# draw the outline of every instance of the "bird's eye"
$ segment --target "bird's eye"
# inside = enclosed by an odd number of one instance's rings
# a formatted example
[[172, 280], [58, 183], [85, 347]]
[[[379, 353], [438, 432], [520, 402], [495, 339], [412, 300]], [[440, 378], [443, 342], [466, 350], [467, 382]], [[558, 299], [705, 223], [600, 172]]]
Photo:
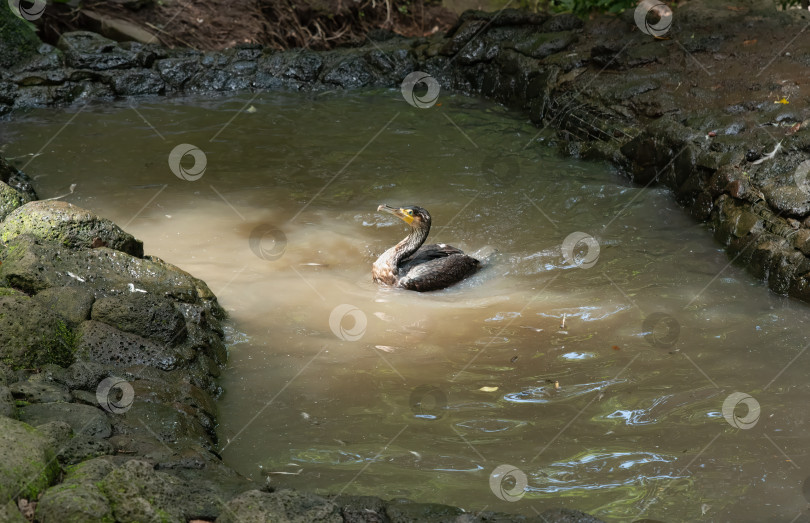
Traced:
[[413, 211], [411, 210], [407, 210], [407, 214], [410, 216], [412, 216], [413, 215]]

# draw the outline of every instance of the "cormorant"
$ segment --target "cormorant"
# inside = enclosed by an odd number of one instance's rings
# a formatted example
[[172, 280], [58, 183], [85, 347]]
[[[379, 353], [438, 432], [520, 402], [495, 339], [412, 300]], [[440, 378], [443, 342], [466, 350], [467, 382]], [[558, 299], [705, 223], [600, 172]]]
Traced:
[[480, 261], [463, 253], [460, 249], [443, 244], [422, 245], [428, 236], [431, 224], [431, 217], [426, 209], [416, 206], [412, 206], [397, 208], [382, 204], [378, 207], [378, 211], [384, 211], [400, 218], [412, 228], [410, 234], [396, 245], [386, 251], [377, 259], [372, 268], [372, 275], [375, 282], [420, 292], [437, 290], [453, 285], [479, 269]]

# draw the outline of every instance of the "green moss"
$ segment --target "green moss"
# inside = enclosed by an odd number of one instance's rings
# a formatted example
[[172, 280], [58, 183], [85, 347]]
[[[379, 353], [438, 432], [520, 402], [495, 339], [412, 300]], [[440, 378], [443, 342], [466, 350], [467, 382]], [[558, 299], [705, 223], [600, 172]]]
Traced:
[[52, 332], [42, 337], [42, 352], [33, 351], [28, 355], [17, 358], [6, 357], [1, 361], [15, 370], [38, 368], [47, 364], [53, 364], [63, 367], [67, 367], [74, 363], [78, 342], [78, 337], [61, 319]]
[[[56, 459], [52, 451], [46, 452], [46, 463], [39, 460], [31, 460], [25, 470], [34, 470], [38, 471], [36, 474], [26, 479], [26, 483], [20, 491], [19, 497], [27, 499], [37, 499], [41, 492], [47, 489], [60, 472], [60, 468]], [[24, 475], [25, 471], [20, 471], [20, 475]]]
[[64, 367], [70, 366], [75, 360], [75, 354], [78, 342], [78, 337], [64, 322], [60, 320], [55, 331], [50, 339], [46, 340], [46, 360], [43, 364], [51, 363]]
[[35, 27], [30, 23], [14, 15], [8, 7], [6, 1], [0, 8], [0, 41], [4, 44], [3, 51], [0, 55], [0, 67], [7, 68], [22, 62], [34, 54], [41, 43], [35, 32]]
[[175, 518], [170, 514], [162, 509], [156, 507], [155, 503], [151, 502], [156, 514], [160, 519], [161, 522], [168, 522], [175, 521]]

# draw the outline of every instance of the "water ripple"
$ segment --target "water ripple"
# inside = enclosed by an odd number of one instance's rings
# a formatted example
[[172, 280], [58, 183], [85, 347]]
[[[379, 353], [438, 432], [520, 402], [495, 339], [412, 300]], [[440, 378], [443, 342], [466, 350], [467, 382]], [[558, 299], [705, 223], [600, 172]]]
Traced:
[[488, 433], [501, 432], [527, 425], [527, 422], [514, 420], [500, 419], [481, 419], [477, 420], [472, 420], [456, 423], [455, 426]]
[[549, 403], [553, 401], [562, 401], [587, 394], [594, 391], [600, 390], [617, 383], [624, 383], [626, 379], [618, 379], [591, 383], [570, 385], [557, 389], [552, 385], [537, 387], [514, 393], [511, 393], [504, 396], [505, 400], [516, 403]]
[[[676, 458], [665, 454], [652, 452], [628, 452], [624, 451], [614, 452], [589, 452], [566, 461], [556, 462], [532, 474], [533, 484], [525, 490], [546, 493], [558, 493], [567, 491], [608, 489], [659, 479], [676, 479], [688, 476], [675, 474], [660, 465], [675, 462]], [[599, 475], [599, 482], [593, 480], [595, 473]]]

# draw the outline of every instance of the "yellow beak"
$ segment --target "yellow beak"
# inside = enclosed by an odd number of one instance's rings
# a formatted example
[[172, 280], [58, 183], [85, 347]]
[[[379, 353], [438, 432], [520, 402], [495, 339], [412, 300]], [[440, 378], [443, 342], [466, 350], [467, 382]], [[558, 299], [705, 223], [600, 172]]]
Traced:
[[392, 207], [385, 204], [380, 204], [377, 209], [379, 211], [383, 211], [398, 217], [410, 225], [413, 223], [414, 219], [413, 215], [407, 213], [404, 209], [400, 208]]

